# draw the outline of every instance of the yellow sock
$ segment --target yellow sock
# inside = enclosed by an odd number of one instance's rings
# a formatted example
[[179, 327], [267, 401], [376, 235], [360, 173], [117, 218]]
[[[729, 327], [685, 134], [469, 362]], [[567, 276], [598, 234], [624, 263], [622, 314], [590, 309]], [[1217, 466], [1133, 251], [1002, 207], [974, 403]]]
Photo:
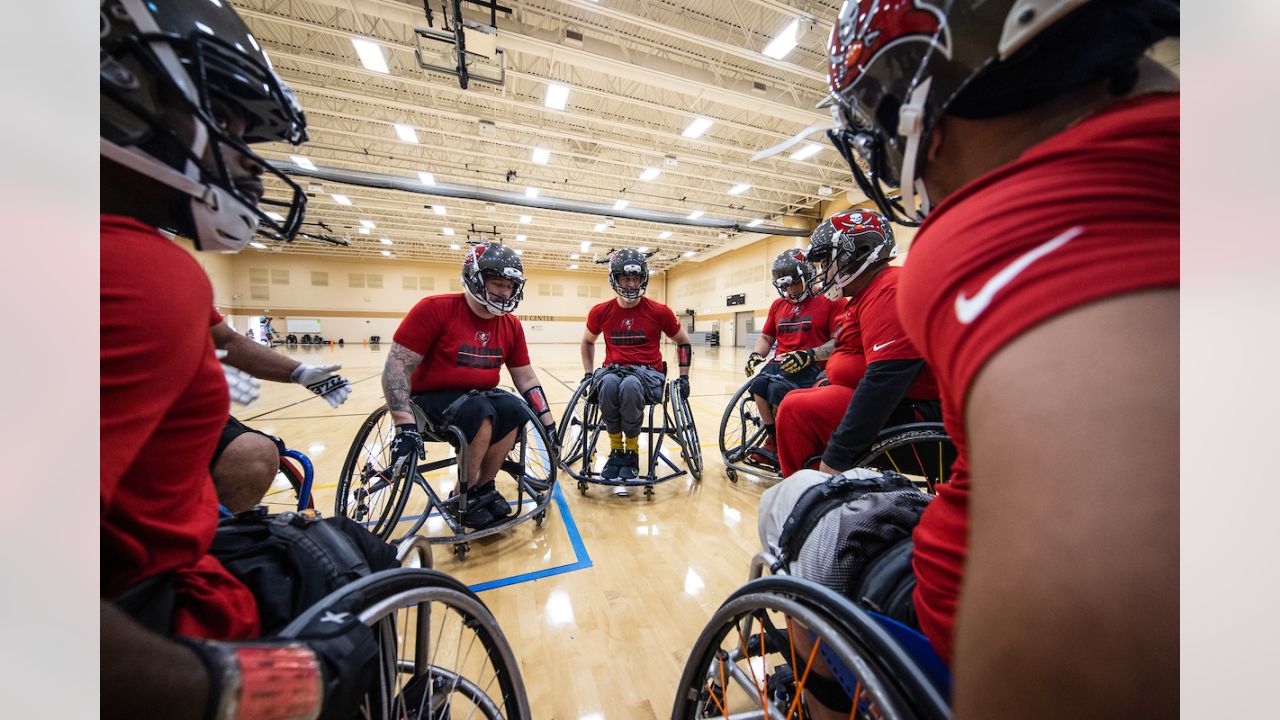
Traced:
[[625, 449], [629, 451], [638, 451], [638, 436], [629, 436], [625, 438]]
[[623, 435], [620, 433], [608, 433], [610, 441], [610, 450], [620, 450], [624, 449]]

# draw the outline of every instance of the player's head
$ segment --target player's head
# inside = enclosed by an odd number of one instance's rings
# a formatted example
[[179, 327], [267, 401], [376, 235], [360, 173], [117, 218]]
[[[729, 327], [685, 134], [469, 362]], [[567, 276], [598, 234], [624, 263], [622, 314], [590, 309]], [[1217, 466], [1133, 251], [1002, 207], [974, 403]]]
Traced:
[[468, 294], [494, 315], [502, 315], [515, 311], [522, 300], [525, 280], [521, 258], [513, 249], [496, 242], [483, 242], [474, 246], [467, 254], [462, 266], [461, 281]]
[[629, 301], [637, 300], [645, 293], [649, 280], [649, 271], [646, 255], [635, 249], [625, 248], [614, 252], [610, 258], [609, 265], [609, 276], [611, 287], [622, 298]]
[[[848, 163], [861, 189], [889, 219], [913, 226], [929, 212], [930, 201], [922, 183], [931, 136], [944, 113], [975, 121], [1018, 113], [1099, 81], [1109, 81], [1109, 91], [1123, 96], [1136, 80], [1136, 62], [1152, 43], [1178, 32], [1178, 0], [1011, 0], [920, 2], [916, 0], [849, 0], [843, 4], [830, 36], [828, 78], [836, 127], [828, 135]], [[901, 201], [889, 197], [892, 188], [901, 188]]]
[[[205, 0], [100, 0], [100, 150], [102, 159], [150, 179], [173, 192], [170, 229], [191, 237], [202, 250], [237, 251], [261, 228], [283, 239], [292, 238], [301, 223], [307, 198], [298, 185], [252, 152], [248, 145], [277, 140], [297, 145], [307, 140], [305, 117], [292, 91], [277, 77], [258, 42], [228, 2]], [[264, 197], [263, 173], [273, 176], [272, 197]]]
[[791, 248], [783, 251], [775, 258], [772, 267], [773, 285], [783, 299], [794, 304], [800, 303], [813, 296], [816, 278], [815, 267], [808, 260], [803, 250], [799, 248]]
[[838, 297], [843, 289], [875, 265], [886, 263], [898, 254], [889, 221], [878, 213], [866, 210], [848, 210], [834, 215], [819, 225], [813, 233], [806, 257], [816, 266], [817, 278], [815, 292], [826, 292], [830, 296]]

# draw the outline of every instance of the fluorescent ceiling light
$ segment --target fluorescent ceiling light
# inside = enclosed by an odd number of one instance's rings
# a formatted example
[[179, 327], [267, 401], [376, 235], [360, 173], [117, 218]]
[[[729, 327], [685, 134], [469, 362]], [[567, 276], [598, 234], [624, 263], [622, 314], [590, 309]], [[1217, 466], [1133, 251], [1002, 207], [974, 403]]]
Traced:
[[756, 218], [747, 223], [747, 227], [755, 227], [763, 223], [765, 221], [761, 218]]
[[727, 192], [732, 195], [738, 195], [744, 192], [752, 186], [747, 183], [738, 183], [731, 187]]
[[695, 220], [699, 218], [705, 214], [703, 210], [696, 210], [691, 212], [687, 219]]
[[628, 206], [629, 201], [624, 199], [620, 199], [614, 202], [613, 208], [616, 210], [620, 210]]
[[527, 215], [520, 215], [519, 220], [520, 224], [530, 224], [532, 221], [532, 216], [525, 214]]
[[353, 38], [352, 42], [363, 66], [369, 70], [385, 74], [390, 73], [380, 47], [375, 43], [365, 39]]
[[435, 181], [434, 177], [432, 173], [423, 171], [419, 171], [418, 174], [420, 180], [424, 185], [433, 186], [435, 185]]
[[265, 214], [266, 216], [275, 221], [280, 222], [284, 221], [284, 217], [277, 213], [272, 211], [266, 211]]
[[672, 236], [672, 231], [661, 231], [658, 236], [659, 239], [666, 239]]
[[525, 197], [532, 199], [538, 197], [539, 193], [539, 189], [535, 187], [526, 187], [525, 192]]
[[567, 269], [571, 269], [571, 270], [580, 268], [578, 264], [571, 264], [567, 266]]
[[813, 156], [822, 150], [824, 146], [814, 143], [806, 143], [801, 148], [790, 154], [791, 160], [801, 161]]
[[455, 251], [460, 249], [460, 245], [456, 244], [451, 244], [450, 247], [451, 250], [455, 250]]
[[371, 220], [365, 219], [361, 219], [360, 223], [364, 228], [373, 229], [377, 227]]
[[544, 98], [544, 105], [549, 108], [557, 110], [563, 110], [566, 106], [570, 90], [569, 86], [557, 83], [548, 83], [547, 89]]
[[254, 241], [256, 242], [250, 242], [249, 245], [257, 249], [266, 249], [266, 245], [262, 243]]
[[786, 56], [797, 45], [797, 33], [800, 19], [796, 18], [791, 21], [777, 36], [764, 47], [763, 52], [766, 56], [779, 60]]
[[380, 237], [380, 242], [385, 245], [392, 245], [393, 241], [386, 237], [382, 237], [381, 239]]
[[442, 234], [446, 236], [455, 236], [455, 231], [450, 227], [442, 227]]
[[577, 253], [573, 253], [569, 255], [570, 259], [580, 259], [581, 255]]
[[332, 194], [331, 196], [335, 202], [341, 205], [349, 206], [352, 205], [352, 201], [347, 196], [340, 194]]
[[298, 167], [309, 170], [316, 170], [316, 167], [310, 159], [299, 155], [290, 155], [290, 158]]
[[392, 123], [395, 131], [400, 140], [409, 143], [418, 143], [419, 141], [415, 129], [411, 126], [398, 123]]
[[661, 173], [661, 169], [654, 167], [646, 167], [639, 176], [639, 180], [644, 181], [651, 181], [657, 178]]
[[514, 252], [518, 255], [522, 255], [524, 250], [521, 248], [516, 248]]
[[446, 206], [440, 205], [432, 205], [432, 210], [434, 214], [443, 216], [447, 214]]
[[598, 233], [606, 231], [607, 225], [604, 223], [599, 223], [594, 226], [593, 230]]
[[685, 129], [681, 134], [687, 138], [696, 138], [701, 136], [714, 122], [710, 119], [702, 117], [696, 117]]
[[534, 147], [532, 151], [532, 162], [539, 164], [545, 164], [549, 161], [550, 153], [550, 149], [539, 147]]
[[695, 255], [695, 251], [690, 250], [683, 253], [684, 258], [685, 257], [691, 257]]
[[517, 234], [515, 238], [517, 242], [526, 242], [527, 240], [527, 236], [523, 234]]
[[358, 232], [363, 235], [369, 235], [370, 233], [370, 229], [365, 227], [360, 227], [362, 228], [358, 228]]
[[641, 246], [637, 248], [637, 252], [645, 253], [649, 251], [649, 247], [647, 246]]
[[381, 254], [386, 257], [390, 257], [392, 254], [392, 252], [388, 250], [383, 250], [382, 249]]
[[580, 251], [586, 253], [592, 244], [592, 241], [584, 241], [580, 243]]

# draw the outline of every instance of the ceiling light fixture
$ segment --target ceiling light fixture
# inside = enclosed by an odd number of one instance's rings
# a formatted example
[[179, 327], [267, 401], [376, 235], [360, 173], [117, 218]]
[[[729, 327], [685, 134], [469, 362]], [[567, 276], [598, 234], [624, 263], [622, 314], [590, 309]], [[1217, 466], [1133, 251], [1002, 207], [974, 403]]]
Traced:
[[731, 195], [739, 195], [741, 194], [751, 187], [751, 185], [747, 183], [738, 183], [731, 187], [727, 192]]
[[380, 237], [380, 242], [385, 245], [392, 245], [393, 241], [386, 237], [382, 237], [381, 239]]
[[446, 206], [440, 205], [432, 205], [432, 210], [434, 214], [443, 216], [447, 214]]
[[401, 141], [408, 143], [418, 143], [419, 141], [416, 131], [412, 126], [398, 123], [393, 123], [396, 134]]
[[764, 222], [763, 218], [756, 218], [747, 223], [747, 227], [754, 227], [758, 226]]
[[539, 194], [539, 189], [535, 187], [526, 187], [525, 192], [525, 196], [530, 199], [537, 198]]
[[388, 75], [389, 69], [380, 47], [375, 43], [365, 39], [353, 38], [352, 41], [361, 63], [366, 69]]
[[266, 249], [267, 246], [264, 243], [256, 242], [250, 242], [249, 245], [257, 249]]
[[432, 173], [424, 171], [419, 171], [418, 174], [420, 180], [424, 185], [431, 186], [435, 186], [435, 180]]
[[645, 253], [649, 251], [649, 247], [647, 246], [641, 246], [637, 248], [637, 252]]
[[450, 227], [442, 227], [442, 234], [446, 236], [455, 236], [455, 231]]
[[607, 225], [604, 223], [599, 223], [594, 226], [593, 230], [598, 233], [606, 231]]
[[588, 251], [593, 242], [588, 240], [589, 241], [584, 241], [580, 243], [580, 251], [584, 253]]
[[365, 219], [361, 219], [360, 223], [363, 227], [369, 229], [373, 229], [377, 227], [371, 220]]
[[574, 259], [575, 260], [580, 259], [581, 255], [577, 253], [573, 253], [569, 255], [570, 259]]
[[532, 162], [539, 164], [547, 164], [550, 156], [550, 149], [539, 147], [534, 147], [532, 151]]
[[639, 180], [648, 182], [654, 180], [661, 174], [661, 169], [654, 167], [646, 167], [639, 176]]
[[299, 155], [290, 155], [290, 159], [299, 167], [305, 169], [315, 171], [316, 167], [310, 159]]
[[695, 251], [690, 250], [683, 253], [684, 258], [685, 257], [691, 257], [697, 254], [696, 253]]
[[703, 210], [696, 210], [691, 212], [687, 219], [694, 220], [699, 218], [705, 214]]
[[567, 269], [574, 270], [578, 269], [580, 265], [576, 264], [571, 264], [567, 266]]
[[516, 234], [515, 238], [517, 242], [526, 242], [527, 240], [527, 236], [523, 234]]
[[525, 214], [527, 215], [520, 215], [519, 220], [520, 224], [530, 224], [532, 221], [532, 216]]
[[450, 247], [451, 250], [460, 250], [460, 245], [456, 244], [451, 244]]
[[682, 135], [687, 138], [698, 138], [713, 124], [712, 120], [702, 117], [697, 117], [683, 130]]
[[767, 56], [779, 60], [786, 56], [797, 45], [797, 34], [799, 26], [799, 19], [795, 18], [776, 36], [765, 47], [762, 52]]
[[549, 108], [557, 110], [564, 110], [566, 106], [570, 90], [569, 86], [553, 82], [548, 84], [544, 98], [544, 105]]
[[369, 235], [370, 233], [370, 229], [365, 227], [360, 227], [362, 228], [358, 228], [358, 232], [363, 235]]
[[383, 250], [382, 249], [381, 254], [386, 257], [390, 257], [392, 256], [392, 252], [387, 250]]
[[616, 210], [620, 210], [628, 206], [629, 201], [624, 199], [620, 199], [614, 202], [613, 208]]
[[331, 196], [336, 203], [340, 205], [348, 206], [352, 205], [352, 201], [346, 195], [338, 194], [332, 194]]
[[659, 239], [666, 239], [672, 236], [672, 231], [661, 231], [658, 236]]
[[813, 156], [822, 150], [824, 146], [814, 143], [806, 143], [800, 148], [788, 156], [793, 160], [801, 161]]

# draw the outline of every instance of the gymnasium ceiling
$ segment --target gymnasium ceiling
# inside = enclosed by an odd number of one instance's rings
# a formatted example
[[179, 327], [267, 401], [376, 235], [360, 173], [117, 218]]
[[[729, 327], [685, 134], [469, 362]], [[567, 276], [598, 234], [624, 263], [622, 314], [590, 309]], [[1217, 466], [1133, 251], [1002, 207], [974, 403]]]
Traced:
[[[817, 202], [842, 195], [853, 185], [848, 170], [819, 132], [813, 136], [819, 152], [798, 161], [786, 152], [753, 164], [751, 154], [786, 140], [811, 125], [830, 121], [829, 111], [814, 108], [825, 95], [825, 43], [840, 0], [502, 0], [513, 12], [497, 16], [497, 46], [505, 51], [505, 82], [501, 87], [473, 81], [462, 91], [457, 76], [421, 68], [416, 54], [417, 28], [429, 26], [421, 0], [232, 0], [282, 77], [296, 92], [308, 117], [310, 141], [300, 149], [279, 145], [264, 146], [263, 156], [282, 163], [302, 154], [318, 167], [390, 174], [412, 180], [427, 171], [437, 183], [519, 193], [535, 187], [540, 196], [611, 206], [621, 199], [634, 208], [738, 221], [777, 224], [817, 222]], [[526, 267], [592, 270], [591, 259], [613, 247], [646, 246], [659, 253], [650, 260], [657, 271], [755, 240], [759, 234], [622, 219], [489, 203], [297, 178], [311, 196], [306, 219], [326, 225], [306, 230], [345, 238], [348, 248], [303, 239], [287, 246], [263, 240], [268, 251], [382, 259], [455, 260], [482, 231], [522, 250]], [[796, 20], [796, 47], [777, 60], [761, 51]], [[365, 68], [353, 40], [372, 41], [385, 61], [387, 72]], [[559, 111], [543, 104], [550, 82], [569, 86], [568, 103]], [[463, 2], [465, 18], [488, 24], [490, 13]], [[682, 134], [697, 117], [713, 121], [698, 138]], [[445, 3], [429, 0], [436, 30], [442, 28]], [[417, 143], [399, 139], [395, 124], [412, 127]], [[639, 180], [646, 167], [662, 170], [654, 181]], [[535, 147], [550, 151], [546, 163], [534, 162]], [[375, 225], [361, 234], [361, 219]]]

